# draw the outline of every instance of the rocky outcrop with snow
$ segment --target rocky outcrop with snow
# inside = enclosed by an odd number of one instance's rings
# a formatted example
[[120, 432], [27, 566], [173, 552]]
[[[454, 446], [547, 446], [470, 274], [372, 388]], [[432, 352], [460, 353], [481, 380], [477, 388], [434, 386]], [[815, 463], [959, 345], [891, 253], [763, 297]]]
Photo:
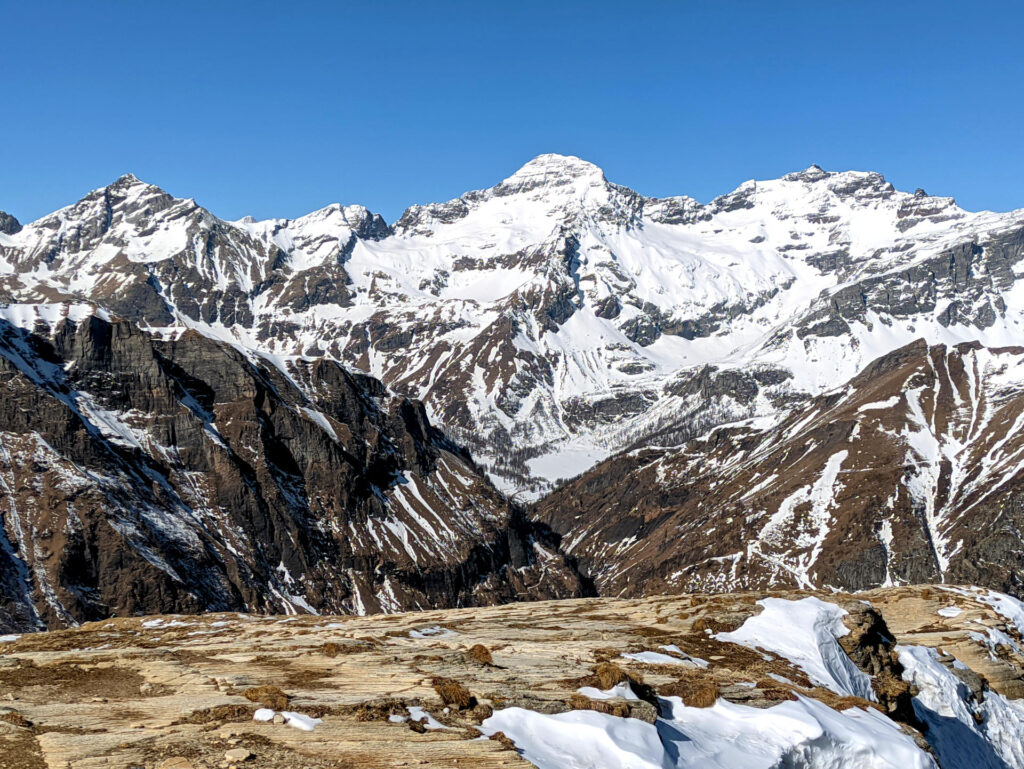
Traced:
[[[57, 632], [0, 637], [0, 691], [15, 697], [0, 697], [0, 756], [16, 767], [54, 765], [76, 769], [109, 765], [218, 767], [235, 755], [265, 769], [412, 766], [439, 769], [512, 766], [569, 769], [1024, 769], [1021, 630], [1013, 619], [1023, 608], [1009, 596], [970, 588], [898, 587], [855, 596], [797, 591], [546, 602], [358, 617], [272, 617], [237, 614], [116, 618]], [[986, 630], [1003, 636], [993, 648]]]

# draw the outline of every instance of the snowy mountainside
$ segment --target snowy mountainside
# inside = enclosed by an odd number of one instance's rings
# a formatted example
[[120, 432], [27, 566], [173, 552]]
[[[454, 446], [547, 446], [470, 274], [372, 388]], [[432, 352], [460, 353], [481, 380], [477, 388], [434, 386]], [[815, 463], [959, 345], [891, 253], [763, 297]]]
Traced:
[[395, 391], [424, 400], [431, 417], [470, 449], [503, 490], [536, 498], [557, 478], [572, 476], [635, 442], [679, 442], [734, 419], [784, 414], [886, 353], [919, 338], [949, 345], [975, 340], [992, 347], [1012, 344], [1019, 334], [1022, 308], [1017, 270], [1024, 246], [1024, 213], [967, 213], [950, 199], [897, 191], [877, 173], [828, 173], [816, 167], [775, 180], [750, 182], [704, 205], [688, 197], [649, 198], [606, 180], [598, 167], [574, 157], [543, 154], [497, 185], [444, 203], [411, 207], [392, 226], [360, 206], [332, 206], [294, 220], [224, 222], [198, 205], [126, 176], [69, 207], [0, 237], [0, 298], [20, 302], [90, 301], [162, 335], [190, 328], [275, 357], [286, 369], [302, 356], [329, 356], [379, 377]]

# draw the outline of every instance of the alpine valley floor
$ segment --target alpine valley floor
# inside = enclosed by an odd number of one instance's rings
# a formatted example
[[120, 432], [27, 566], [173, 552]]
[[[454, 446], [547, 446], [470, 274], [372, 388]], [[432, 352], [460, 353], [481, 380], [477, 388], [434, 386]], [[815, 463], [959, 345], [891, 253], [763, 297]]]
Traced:
[[541, 767], [545, 769], [696, 767], [703, 769], [801, 767], [1016, 769], [1024, 765], [1024, 603], [991, 591], [971, 588], [909, 586], [849, 594], [789, 591], [619, 599], [592, 598], [374, 616], [257, 616], [232, 613], [110, 619], [67, 630], [0, 637], [0, 769], [277, 767]]

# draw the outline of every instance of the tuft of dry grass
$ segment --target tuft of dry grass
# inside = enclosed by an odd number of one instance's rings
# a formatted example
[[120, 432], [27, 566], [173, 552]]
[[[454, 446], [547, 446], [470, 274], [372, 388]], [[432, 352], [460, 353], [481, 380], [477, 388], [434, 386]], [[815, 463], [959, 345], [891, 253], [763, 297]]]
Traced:
[[615, 662], [600, 662], [593, 668], [594, 674], [575, 681], [576, 686], [595, 686], [600, 689], [607, 690], [621, 683], [628, 683], [634, 693], [639, 699], [647, 702], [657, 707], [657, 694], [651, 686], [646, 684], [642, 676], [636, 673], [629, 674]]
[[331, 658], [337, 657], [342, 650], [342, 648], [339, 644], [332, 642], [327, 642], [320, 647], [320, 651], [322, 654]]
[[260, 703], [264, 707], [276, 710], [281, 710], [285, 709], [289, 706], [290, 696], [283, 692], [279, 687], [271, 685], [265, 685], [249, 688], [241, 692], [242, 696], [252, 702]]
[[476, 644], [465, 652], [465, 657], [469, 660], [482, 665], [492, 666], [494, 664], [491, 652], [487, 647], [482, 644]]
[[680, 696], [685, 706], [703, 708], [712, 707], [719, 698], [719, 689], [717, 683], [709, 676], [701, 671], [696, 671], [680, 678], [675, 682], [658, 688], [659, 694], [666, 696]]
[[454, 706], [460, 710], [476, 706], [476, 700], [467, 688], [453, 679], [441, 677], [432, 679], [432, 686], [445, 705]]
[[382, 720], [387, 720], [390, 715], [407, 715], [406, 701], [396, 698], [382, 697], [347, 705], [324, 706], [320, 709], [316, 706], [304, 707], [303, 712], [314, 717], [322, 717], [327, 714], [338, 715], [351, 718], [358, 722], [366, 722]]
[[491, 735], [489, 739], [499, 743], [507, 750], [517, 751], [517, 749], [514, 742], [502, 731], [498, 731]]
[[840, 695], [822, 687], [815, 687], [805, 694], [838, 711], [855, 707], [865, 709], [871, 708], [884, 713], [884, 709], [879, 703], [873, 702], [854, 696]]
[[332, 658], [342, 655], [356, 654], [374, 651], [375, 647], [374, 644], [364, 641], [358, 641], [354, 643], [348, 643], [326, 642], [316, 649], [319, 653]]
[[194, 711], [176, 722], [180, 724], [202, 724], [251, 721], [255, 710], [252, 706], [239, 705], [223, 705]]
[[595, 666], [594, 670], [599, 682], [599, 687], [603, 690], [610, 689], [619, 684], [630, 681], [630, 677], [620, 666], [613, 662], [601, 662]]
[[0, 753], [0, 769], [47, 769], [47, 764], [42, 755], [38, 741], [32, 733], [26, 730], [20, 730], [4, 736]]
[[874, 687], [878, 695], [880, 700], [885, 701], [889, 700], [894, 701], [900, 697], [910, 693], [910, 684], [887, 671], [883, 671], [874, 677]]
[[750, 615], [745, 613], [725, 613], [715, 616], [710, 616], [706, 614], [697, 618], [692, 625], [690, 630], [694, 633], [703, 633], [707, 630], [711, 630], [713, 633], [724, 632], [732, 632], [739, 628]]
[[623, 718], [629, 717], [631, 710], [630, 706], [626, 701], [620, 700], [593, 700], [579, 693], [574, 693], [570, 696], [569, 705], [576, 710], [589, 710]]
[[481, 723], [485, 720], [493, 715], [493, 708], [491, 705], [484, 703], [479, 703], [473, 708], [472, 715], [473, 719], [478, 723]]
[[33, 724], [19, 712], [15, 711], [10, 711], [0, 714], [0, 720], [18, 727], [25, 728], [31, 728]]

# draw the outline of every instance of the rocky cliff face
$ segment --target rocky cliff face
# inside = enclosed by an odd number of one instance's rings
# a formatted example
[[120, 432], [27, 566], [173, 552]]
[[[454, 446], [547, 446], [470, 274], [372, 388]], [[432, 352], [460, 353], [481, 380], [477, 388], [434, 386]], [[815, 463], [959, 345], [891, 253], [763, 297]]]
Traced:
[[16, 218], [3, 211], [0, 211], [0, 233], [11, 235], [17, 234], [21, 229], [21, 225]]
[[135, 325], [83, 306], [8, 307], [0, 324], [0, 576], [0, 628], [53, 627], [106, 617], [167, 611], [376, 612], [581, 594], [581, 584], [541, 529], [526, 522], [481, 475], [466, 455], [430, 425], [420, 404], [391, 394], [377, 381], [327, 360], [295, 360], [288, 367], [190, 331], [160, 340]]
[[675, 449], [641, 448], [615, 456], [537, 503], [535, 515], [566, 536], [566, 548], [595, 579], [602, 594], [626, 595], [693, 590], [732, 590], [758, 586], [831, 586], [854, 589], [919, 582], [972, 581], [1020, 594], [1024, 523], [1020, 501], [1024, 480], [1024, 348], [985, 348], [977, 344], [929, 346], [921, 340], [878, 359], [856, 377], [777, 420], [753, 419], [718, 428]]

